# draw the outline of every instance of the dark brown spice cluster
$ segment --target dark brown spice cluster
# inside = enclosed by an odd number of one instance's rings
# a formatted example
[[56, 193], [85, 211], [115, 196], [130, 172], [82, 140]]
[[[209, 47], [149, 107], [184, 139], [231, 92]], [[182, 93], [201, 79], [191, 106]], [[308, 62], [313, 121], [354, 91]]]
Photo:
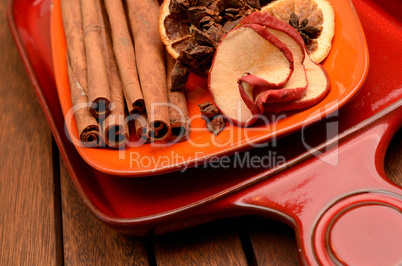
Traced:
[[298, 31], [301, 36], [303, 39], [306, 45], [310, 45], [313, 43], [313, 39], [315, 39], [319, 37], [321, 33], [321, 28], [316, 27], [308, 25], [308, 20], [307, 18], [302, 20], [303, 21], [299, 21], [299, 17], [293, 12], [292, 12], [289, 19], [289, 24]]
[[170, 16], [165, 19], [165, 27], [172, 28], [181, 35], [186, 34], [188, 36], [173, 46], [179, 53], [175, 67], [172, 73], [172, 91], [181, 90], [186, 82], [190, 72], [200, 75], [205, 75], [208, 71], [211, 65], [214, 52], [222, 36], [236, 26], [241, 20], [254, 11], [261, 9], [259, 0], [171, 0], [169, 8]]
[[222, 115], [220, 114], [219, 109], [210, 102], [204, 102], [206, 103], [199, 104], [200, 109], [203, 119], [206, 121], [207, 125], [207, 129], [216, 136], [224, 129], [225, 125], [225, 121]]

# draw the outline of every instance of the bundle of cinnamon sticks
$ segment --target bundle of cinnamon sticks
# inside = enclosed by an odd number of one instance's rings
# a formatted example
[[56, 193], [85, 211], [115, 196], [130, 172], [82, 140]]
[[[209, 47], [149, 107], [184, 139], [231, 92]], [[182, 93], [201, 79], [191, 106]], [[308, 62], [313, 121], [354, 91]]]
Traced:
[[67, 65], [73, 106], [81, 143], [87, 147], [100, 147], [104, 142], [107, 146], [117, 148], [125, 146], [130, 139], [128, 121], [134, 120], [136, 136], [146, 142], [168, 139], [175, 142], [187, 140], [190, 130], [189, 119], [185, 95], [184, 91], [170, 92], [171, 85], [170, 74], [175, 63], [173, 59], [166, 53], [158, 32], [158, 23], [159, 5], [157, 0], [119, 0], [61, 0], [63, 22], [67, 45]]

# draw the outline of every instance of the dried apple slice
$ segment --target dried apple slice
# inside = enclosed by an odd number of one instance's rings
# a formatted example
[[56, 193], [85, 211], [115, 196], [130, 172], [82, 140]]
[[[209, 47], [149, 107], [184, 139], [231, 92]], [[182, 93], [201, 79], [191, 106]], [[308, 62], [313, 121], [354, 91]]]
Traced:
[[[254, 12], [242, 21], [241, 24], [258, 24], [264, 26], [292, 51], [295, 59], [295, 69], [290, 80], [283, 89], [266, 91], [257, 96], [256, 100], [256, 104], [260, 112], [263, 110], [279, 112], [281, 111], [301, 109], [314, 105], [323, 99], [330, 89], [330, 84], [328, 76], [324, 68], [320, 65], [313, 62], [305, 48], [304, 42], [299, 33], [290, 25], [279, 20], [265, 12]], [[293, 86], [296, 84], [302, 84], [298, 71], [298, 67], [297, 63], [302, 55], [304, 59], [303, 63], [308, 84], [305, 90], [300, 86]], [[292, 87], [296, 89], [292, 91], [286, 90]], [[279, 103], [282, 97], [283, 103]], [[302, 50], [303, 55], [299, 54]]]
[[[241, 24], [258, 24], [266, 27], [267, 30], [275, 36], [291, 50], [294, 60], [294, 70], [289, 80], [283, 88], [275, 90], [254, 89], [254, 94], [251, 99], [251, 95], [246, 93], [241, 95], [247, 95], [248, 99], [244, 98], [245, 101], [255, 101], [260, 112], [263, 112], [263, 104], [267, 103], [284, 102], [289, 102], [301, 99], [305, 94], [308, 84], [306, 73], [303, 63], [305, 59], [304, 45], [303, 40], [299, 34], [291, 27], [287, 24], [266, 13], [254, 12], [242, 21]], [[241, 78], [243, 89], [245, 87], [243, 82], [246, 78]]]
[[285, 86], [293, 71], [293, 57], [291, 51], [271, 33], [264, 27], [256, 24], [254, 25], [243, 25], [235, 28], [222, 38], [220, 43], [217, 48], [209, 74], [209, 87], [211, 95], [216, 105], [227, 118], [236, 124], [242, 126], [249, 126], [258, 118], [259, 112], [254, 103], [251, 106], [245, 103], [240, 93], [238, 81], [244, 74], [256, 80], [265, 84], [269, 84], [269, 88]]
[[[314, 63], [310, 58], [304, 62], [307, 78], [309, 83], [304, 97], [299, 100], [293, 102], [287, 103], [278, 103], [264, 104], [263, 107], [264, 111], [271, 112], [279, 112], [297, 110], [304, 109], [312, 106], [318, 103], [326, 96], [330, 89], [330, 84], [328, 75], [324, 68], [319, 64]], [[306, 56], [307, 58], [307, 51]]]

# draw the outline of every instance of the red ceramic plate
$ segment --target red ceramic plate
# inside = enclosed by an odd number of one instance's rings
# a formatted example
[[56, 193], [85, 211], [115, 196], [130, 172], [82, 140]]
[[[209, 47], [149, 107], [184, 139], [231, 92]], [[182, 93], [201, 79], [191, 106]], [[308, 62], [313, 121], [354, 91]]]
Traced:
[[[166, 148], [159, 147], [161, 143], [148, 144], [137, 147], [131, 147], [135, 140], [134, 136], [125, 150], [121, 151], [106, 148], [98, 149], [86, 148], [76, 145], [78, 152], [87, 163], [96, 169], [110, 174], [131, 177], [159, 174], [193, 166], [226, 154], [232, 154], [236, 151], [249, 149], [256, 143], [260, 143], [292, 133], [318, 120], [341, 107], [354, 96], [362, 85], [366, 77], [368, 69], [368, 51], [364, 34], [354, 8], [349, 0], [335, 0], [331, 2], [335, 10], [336, 22], [336, 27], [332, 50], [323, 64], [329, 75], [331, 82], [331, 91], [323, 101], [311, 108], [299, 112], [289, 113], [285, 116], [269, 117], [270, 123], [248, 128], [229, 126], [217, 137], [207, 132], [204, 121], [199, 117], [199, 109], [197, 104], [212, 100], [207, 90], [206, 80], [193, 76], [187, 85], [189, 114], [193, 119], [191, 123], [192, 131], [189, 141], [172, 145]], [[51, 21], [51, 30], [52, 50], [56, 82], [61, 105], [66, 121], [66, 127], [72, 139], [78, 139], [78, 134], [75, 119], [67, 118], [67, 114], [72, 107], [66, 65], [66, 46], [61, 16], [59, 0], [54, 0]]]

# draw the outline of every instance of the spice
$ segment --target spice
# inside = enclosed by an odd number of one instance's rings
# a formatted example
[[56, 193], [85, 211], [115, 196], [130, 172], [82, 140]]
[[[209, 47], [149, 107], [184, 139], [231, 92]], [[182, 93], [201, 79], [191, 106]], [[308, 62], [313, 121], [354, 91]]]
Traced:
[[80, 84], [80, 88], [82, 88], [84, 93], [88, 96], [87, 73], [87, 65], [85, 53], [83, 25], [81, 13], [81, 4], [80, 0], [61, 0], [61, 7], [63, 23], [66, 40], [68, 57], [70, 61], [70, 66], [76, 80]]
[[122, 1], [110, 0], [104, 0], [110, 22], [111, 31], [111, 35], [113, 43], [113, 47], [119, 71], [123, 85], [124, 93], [129, 113], [130, 114], [138, 114], [143, 112], [145, 108], [143, 96], [138, 77], [134, 48], [130, 35], [127, 23], [124, 7]]
[[129, 139], [129, 131], [125, 117], [125, 105], [123, 89], [114, 52], [113, 51], [111, 36], [110, 37], [111, 30], [109, 22], [105, 17], [106, 13], [105, 8], [102, 4], [103, 14], [101, 21], [102, 21], [105, 29], [105, 38], [107, 49], [104, 56], [107, 58], [107, 67], [109, 76], [111, 101], [113, 106], [111, 109], [110, 115], [104, 120], [102, 125], [104, 140], [109, 147], [116, 148], [123, 147]]
[[171, 74], [175, 61], [168, 53], [166, 53], [167, 69], [167, 89], [168, 95], [169, 111], [171, 132], [169, 136], [169, 139], [174, 142], [179, 142], [187, 140], [189, 136], [191, 130], [186, 98], [185, 91], [180, 91], [172, 92], [170, 88], [171, 88]]
[[218, 108], [210, 102], [206, 102], [198, 105], [200, 109], [203, 119], [206, 121], [207, 125], [207, 129], [216, 136], [223, 130], [225, 125], [225, 121], [223, 117], [220, 113]]
[[172, 91], [177, 91], [182, 90], [188, 78], [188, 73], [191, 72], [201, 76], [205, 76], [211, 65], [214, 52], [222, 36], [233, 28], [245, 17], [256, 10], [260, 10], [260, 5], [258, 0], [221, 0], [217, 1], [209, 0], [171, 0], [169, 7], [170, 15], [166, 17], [164, 24], [169, 38], [176, 38], [171, 34], [177, 34], [169, 29], [180, 29], [180, 37], [178, 42], [172, 44], [172, 46], [179, 54], [176, 64], [172, 73]]
[[[93, 117], [88, 106], [87, 64], [85, 55], [84, 36], [82, 26], [83, 24], [81, 15], [81, 5], [80, 0], [63, 0], [61, 2], [63, 23], [67, 44], [67, 68], [71, 94], [71, 98], [74, 109], [74, 114], [76, 122], [80, 141], [86, 147], [98, 147], [103, 143], [103, 139], [100, 133], [100, 129], [98, 121]], [[73, 14], [80, 14], [77, 16]]]
[[146, 112], [143, 113], [139, 114], [138, 113], [135, 117], [134, 123], [135, 127], [136, 136], [137, 136], [143, 144], [151, 142], [149, 135], [148, 120]]
[[76, 121], [80, 140], [82, 144], [86, 147], [99, 147], [103, 143], [103, 139], [100, 133], [99, 125], [95, 118], [91, 114], [87, 105], [88, 100], [87, 96], [82, 89], [77, 79], [74, 75], [71, 65], [70, 61], [68, 58], [67, 66], [68, 74], [70, 85], [72, 102], [74, 107], [74, 114]]
[[219, 112], [218, 108], [211, 103], [210, 102], [206, 102], [202, 104], [200, 104], [198, 105], [200, 109], [202, 115], [209, 119], [213, 118], [215, 115], [219, 114]]
[[148, 115], [148, 137], [152, 140], [162, 140], [169, 136], [170, 128], [169, 113], [167, 103], [166, 69], [165, 66], [165, 51], [164, 46], [160, 38], [158, 28], [158, 24], [159, 6], [158, 1], [154, 0], [142, 1], [144, 0], [126, 0], [135, 48], [134, 47], [139, 78], [145, 103], [146, 110]]
[[218, 136], [220, 132], [224, 129], [225, 125], [225, 121], [222, 115], [217, 115], [207, 123], [207, 126], [208, 130], [216, 136]]
[[[110, 91], [107, 66], [107, 58], [100, 56], [106, 53], [106, 44], [104, 36], [104, 27], [101, 23], [101, 9], [99, 1], [91, 1], [81, 0], [81, 7], [85, 48], [87, 64], [88, 90], [88, 99], [91, 104], [91, 111], [96, 118], [106, 118], [110, 112]], [[80, 14], [71, 14], [76, 16]]]
[[309, 26], [308, 23], [309, 22], [307, 18], [306, 18], [301, 21], [299, 21], [299, 17], [293, 12], [292, 12], [289, 19], [289, 24], [298, 31], [301, 36], [303, 39], [306, 45], [310, 45], [314, 43], [314, 39], [318, 38], [320, 36], [322, 29], [318, 27]]

